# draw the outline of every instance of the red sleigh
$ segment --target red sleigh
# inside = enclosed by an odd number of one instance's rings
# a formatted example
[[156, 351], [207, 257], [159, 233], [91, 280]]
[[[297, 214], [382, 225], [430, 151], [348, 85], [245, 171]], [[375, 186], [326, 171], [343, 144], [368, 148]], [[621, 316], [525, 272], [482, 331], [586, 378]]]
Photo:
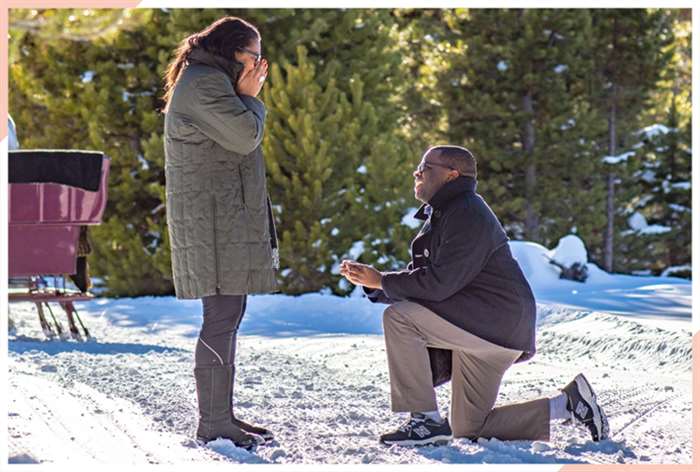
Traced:
[[[81, 228], [101, 223], [107, 200], [109, 159], [100, 152], [65, 150], [23, 150], [9, 152], [9, 231], [8, 235], [10, 288], [9, 303], [28, 301], [36, 303], [42, 329], [47, 337], [59, 336], [63, 338], [68, 335], [54, 315], [49, 303], [57, 302], [67, 314], [70, 334], [75, 339], [89, 338], [89, 333], [78, 314], [72, 302], [90, 300], [94, 297], [86, 290], [66, 289], [65, 276], [78, 273], [78, 247]], [[47, 278], [52, 277], [56, 280], [63, 280], [62, 286], [48, 285]], [[44, 307], [50, 312], [54, 327], [46, 319]], [[82, 336], [76, 324], [76, 319], [83, 330]]]

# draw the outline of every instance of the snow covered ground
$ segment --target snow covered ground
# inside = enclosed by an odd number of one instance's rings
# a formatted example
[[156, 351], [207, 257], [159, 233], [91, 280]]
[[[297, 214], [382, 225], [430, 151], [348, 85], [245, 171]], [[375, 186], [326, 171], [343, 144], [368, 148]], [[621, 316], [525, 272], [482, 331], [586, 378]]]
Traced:
[[[377, 435], [398, 425], [401, 419], [390, 413], [388, 377], [381, 326], [382, 308], [360, 297], [340, 298], [316, 293], [297, 297], [274, 295], [252, 296], [241, 329], [235, 397], [238, 416], [265, 425], [276, 432], [276, 441], [250, 454], [221, 440], [203, 448], [192, 440], [196, 424], [196, 399], [192, 374], [194, 348], [201, 316], [200, 303], [169, 298], [100, 299], [77, 306], [95, 339], [88, 342], [45, 340], [32, 305], [21, 303], [9, 306], [15, 326], [9, 340], [9, 406], [7, 419], [10, 463], [186, 464], [193, 463], [690, 463], [692, 456], [691, 425], [691, 284], [678, 278], [632, 277], [606, 274], [590, 264], [587, 284], [558, 280], [556, 269], [541, 256], [557, 254], [533, 243], [510, 243], [535, 291], [538, 302], [538, 353], [531, 361], [513, 366], [505, 376], [498, 402], [511, 402], [552, 394], [582, 370], [590, 379], [610, 418], [612, 439], [594, 444], [583, 429], [555, 424], [551, 442], [481, 440], [475, 444], [461, 438], [443, 447], [410, 448], [384, 447], [377, 443]], [[449, 385], [437, 389], [442, 411], [448, 413]]]

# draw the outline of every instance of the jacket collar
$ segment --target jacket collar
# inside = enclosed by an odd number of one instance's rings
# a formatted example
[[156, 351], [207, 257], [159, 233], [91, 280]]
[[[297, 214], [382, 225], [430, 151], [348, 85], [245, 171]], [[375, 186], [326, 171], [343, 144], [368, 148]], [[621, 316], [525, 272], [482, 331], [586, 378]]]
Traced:
[[433, 209], [441, 210], [451, 201], [457, 197], [463, 195], [470, 193], [475, 193], [477, 182], [475, 178], [466, 176], [462, 176], [444, 184], [435, 194], [428, 203], [423, 204], [414, 215], [414, 218], [421, 220], [426, 220], [430, 215]]
[[187, 59], [189, 63], [200, 63], [219, 69], [230, 77], [233, 83], [235, 84], [244, 65], [233, 59], [227, 59], [223, 57], [205, 50], [199, 47], [195, 47], [188, 54]]

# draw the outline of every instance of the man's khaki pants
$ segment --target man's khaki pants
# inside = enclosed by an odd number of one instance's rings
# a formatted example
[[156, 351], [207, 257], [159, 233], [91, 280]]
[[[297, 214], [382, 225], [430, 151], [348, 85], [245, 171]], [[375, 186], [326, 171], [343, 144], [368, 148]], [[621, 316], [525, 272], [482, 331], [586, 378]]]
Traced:
[[457, 327], [421, 305], [406, 300], [391, 305], [385, 310], [383, 320], [391, 387], [391, 402], [393, 412], [421, 412], [438, 410], [427, 347], [443, 348], [452, 350], [452, 392], [450, 422], [455, 437], [483, 438], [497, 438], [503, 440], [549, 440], [549, 398], [542, 398], [525, 402], [494, 407], [501, 381], [505, 372], [522, 353], [518, 351], [498, 346]]

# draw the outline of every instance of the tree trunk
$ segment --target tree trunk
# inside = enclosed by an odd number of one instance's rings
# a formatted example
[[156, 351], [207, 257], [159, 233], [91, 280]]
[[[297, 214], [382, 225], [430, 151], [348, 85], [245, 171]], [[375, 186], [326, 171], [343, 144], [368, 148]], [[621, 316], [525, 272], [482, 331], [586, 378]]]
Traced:
[[534, 204], [536, 187], [536, 165], [534, 156], [535, 136], [533, 99], [529, 91], [523, 98], [523, 108], [527, 115], [524, 130], [524, 149], [526, 161], [525, 178], [526, 213], [525, 222], [525, 234], [528, 240], [538, 242], [540, 241], [539, 218]]
[[[678, 250], [675, 238], [668, 238], [666, 241], [666, 260], [667, 266], [676, 266], [681, 264], [684, 258], [684, 250]], [[669, 163], [669, 180], [675, 183], [677, 174], [676, 163], [676, 155], [678, 151], [678, 144], [679, 134], [676, 134], [672, 141], [668, 143], [669, 149], [669, 153], [668, 157]], [[679, 129], [679, 124], [677, 118], [677, 113], [676, 102], [678, 89], [674, 87], [672, 98], [670, 114], [668, 121], [668, 125], [672, 128]], [[670, 226], [675, 227], [677, 222], [668, 215], [664, 218], [674, 222]], [[666, 201], [664, 206], [670, 211]]]
[[[607, 221], [605, 236], [604, 260], [605, 270], [609, 272], [613, 271], [613, 264], [614, 252], [613, 248], [614, 238], [614, 228], [615, 208], [614, 204], [615, 186], [615, 177], [614, 172], [610, 170], [607, 176], [607, 205], [606, 207]], [[608, 116], [609, 145], [608, 150], [608, 155], [612, 156], [616, 155], [617, 144], [616, 135], [616, 114], [617, 110], [616, 97], [616, 85], [613, 85], [613, 93]]]
[[669, 159], [669, 167], [670, 181], [675, 182], [677, 172], [676, 171], [676, 154], [678, 150], [678, 137], [680, 132], [678, 120], [676, 103], [677, 97], [677, 89], [674, 88], [672, 98], [670, 114], [668, 122], [670, 127], [675, 128], [677, 132], [676, 137], [669, 145], [670, 149]]

